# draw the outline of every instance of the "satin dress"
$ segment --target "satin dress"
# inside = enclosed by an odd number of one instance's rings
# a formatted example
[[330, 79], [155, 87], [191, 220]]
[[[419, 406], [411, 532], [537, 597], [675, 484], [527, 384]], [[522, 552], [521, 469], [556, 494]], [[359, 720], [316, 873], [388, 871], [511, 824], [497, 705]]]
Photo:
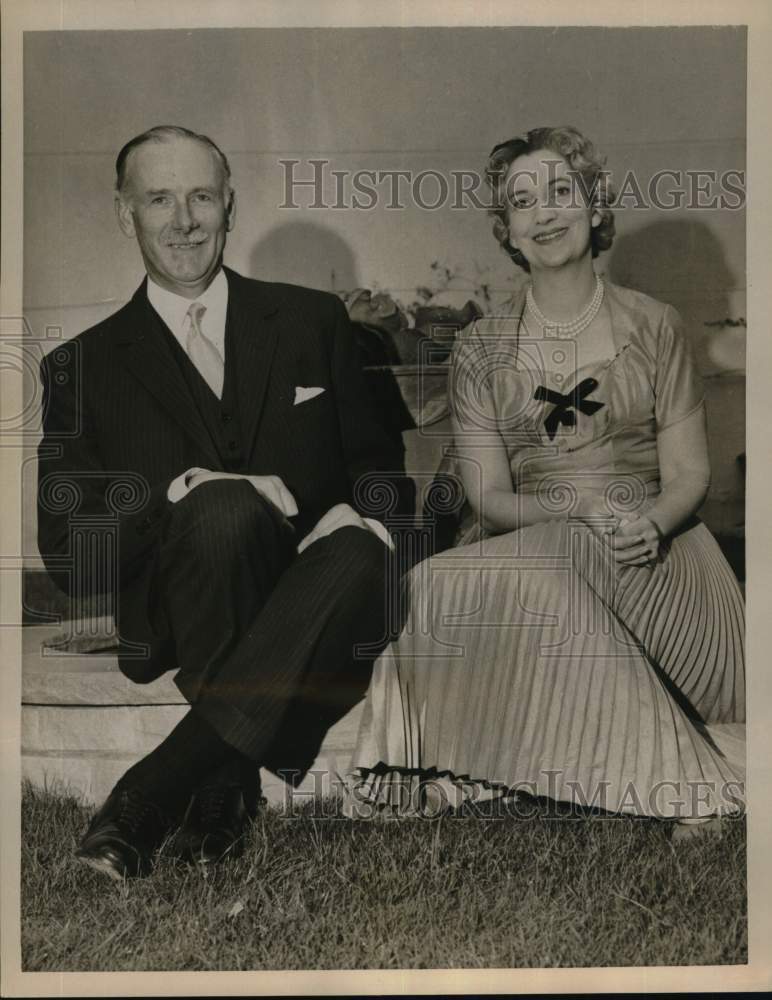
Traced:
[[376, 661], [352, 763], [350, 813], [362, 815], [363, 804], [408, 814], [422, 811], [421, 787], [439, 790], [451, 805], [514, 790], [614, 812], [673, 818], [735, 813], [744, 807], [745, 741], [744, 606], [738, 583], [711, 533], [695, 516], [665, 541], [656, 562], [640, 567], [618, 565], [601, 537], [568, 515], [575, 489], [592, 490], [601, 498], [609, 521], [645, 513], [660, 493], [656, 435], [704, 406], [702, 387], [673, 309], [638, 292], [607, 284], [602, 309], [614, 340], [610, 358], [576, 367], [568, 380], [552, 370], [574, 343], [523, 336], [523, 302], [508, 317], [478, 321], [459, 338], [452, 360], [449, 400], [467, 448], [506, 447], [515, 495], [533, 495], [558, 518], [490, 537], [471, 518], [460, 544], [415, 566], [405, 580], [409, 612], [403, 632]]

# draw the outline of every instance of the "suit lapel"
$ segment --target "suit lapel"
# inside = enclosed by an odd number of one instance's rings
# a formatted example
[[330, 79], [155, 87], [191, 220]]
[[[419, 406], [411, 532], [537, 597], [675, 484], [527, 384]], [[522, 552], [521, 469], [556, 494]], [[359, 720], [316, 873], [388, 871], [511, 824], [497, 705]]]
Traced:
[[235, 381], [246, 454], [250, 454], [263, 411], [271, 367], [277, 344], [279, 328], [279, 304], [272, 294], [270, 285], [246, 280], [228, 269], [225, 270], [229, 285], [226, 337], [235, 350]]
[[221, 462], [214, 444], [182, 374], [165, 340], [162, 322], [148, 302], [145, 281], [135, 294], [127, 311], [125, 333], [120, 342], [125, 364], [146, 390], [150, 392], [168, 414], [196, 443], [206, 456], [208, 467], [215, 469], [220, 468]]

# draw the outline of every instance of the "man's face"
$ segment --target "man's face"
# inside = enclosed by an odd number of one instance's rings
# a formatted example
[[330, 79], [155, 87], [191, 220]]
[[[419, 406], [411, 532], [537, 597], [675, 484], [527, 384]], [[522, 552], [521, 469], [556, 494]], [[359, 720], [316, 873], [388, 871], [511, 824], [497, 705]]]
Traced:
[[148, 274], [157, 284], [171, 292], [193, 299], [205, 291], [220, 268], [227, 232], [232, 228], [235, 214], [232, 193], [227, 185], [221, 165], [209, 147], [192, 139], [180, 138], [167, 141], [145, 143], [130, 153], [123, 192], [116, 197], [116, 209], [122, 232], [137, 239]]

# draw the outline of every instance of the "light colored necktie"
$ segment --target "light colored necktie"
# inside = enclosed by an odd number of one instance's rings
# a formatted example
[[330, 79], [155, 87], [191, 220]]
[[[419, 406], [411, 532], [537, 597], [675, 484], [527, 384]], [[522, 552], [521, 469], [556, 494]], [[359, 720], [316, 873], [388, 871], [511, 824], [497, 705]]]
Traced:
[[213, 343], [203, 332], [200, 325], [202, 317], [206, 311], [206, 306], [199, 302], [193, 302], [187, 313], [190, 323], [187, 338], [187, 353], [201, 375], [218, 398], [222, 397], [224, 378], [224, 362], [220, 353]]

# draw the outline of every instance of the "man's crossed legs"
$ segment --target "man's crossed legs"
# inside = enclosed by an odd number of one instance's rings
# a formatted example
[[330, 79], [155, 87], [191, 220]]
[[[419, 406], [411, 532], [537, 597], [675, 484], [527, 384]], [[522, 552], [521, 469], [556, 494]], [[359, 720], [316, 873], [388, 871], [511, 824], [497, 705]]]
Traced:
[[[77, 851], [80, 859], [116, 878], [146, 874], [151, 870], [153, 852], [183, 816], [185, 820], [173, 843], [175, 853], [190, 860], [210, 861], [237, 852], [247, 817], [254, 815], [259, 799], [259, 766], [280, 767], [294, 759], [287, 722], [297, 715], [298, 696], [304, 699], [301, 716], [322, 726], [325, 713], [344, 714], [364, 688], [372, 659], [386, 641], [391, 555], [382, 541], [368, 530], [350, 525], [318, 539], [298, 556], [293, 532], [281, 513], [244, 480], [221, 480], [203, 483], [170, 508], [156, 568], [152, 614], [159, 630], [173, 640], [180, 669], [174, 680], [193, 707], [156, 749], [128, 770], [96, 815]], [[356, 647], [369, 647], [365, 656], [356, 663]]]

